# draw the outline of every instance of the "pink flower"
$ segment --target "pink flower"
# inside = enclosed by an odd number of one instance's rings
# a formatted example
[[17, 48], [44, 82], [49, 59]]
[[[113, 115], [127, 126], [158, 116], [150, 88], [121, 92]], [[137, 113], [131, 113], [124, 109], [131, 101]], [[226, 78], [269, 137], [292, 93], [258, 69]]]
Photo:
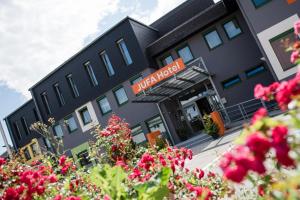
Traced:
[[0, 167], [6, 163], [6, 160], [4, 158], [0, 157]]
[[71, 197], [68, 197], [64, 200], [81, 200], [81, 198], [79, 197], [73, 196], [69, 196]]
[[103, 199], [104, 200], [111, 200], [110, 196], [109, 195], [105, 195]]
[[64, 166], [67, 158], [65, 155], [62, 155], [59, 159], [59, 164], [60, 166]]
[[255, 156], [260, 156], [258, 157], [263, 158], [265, 155], [269, 150], [271, 146], [271, 143], [268, 138], [263, 135], [263, 134], [259, 132], [256, 132], [247, 137], [246, 144], [253, 153], [254, 151]]
[[294, 25], [294, 31], [295, 35], [299, 35], [300, 33], [300, 20], [298, 20]]
[[296, 61], [300, 58], [299, 51], [293, 51], [290, 58], [290, 62], [292, 63], [296, 63]]
[[285, 126], [282, 125], [280, 126], [275, 127], [272, 131], [272, 136], [273, 142], [272, 140], [273, 145], [280, 144], [284, 142], [286, 142], [286, 138], [288, 133], [288, 128]]
[[19, 200], [19, 195], [17, 191], [13, 188], [9, 187], [11, 188], [7, 188], [4, 193], [3, 200]]
[[251, 120], [251, 124], [253, 124], [263, 118], [267, 116], [267, 110], [265, 108], [261, 108], [255, 112]]
[[238, 183], [239, 183], [243, 180], [247, 173], [247, 171], [244, 167], [239, 165], [235, 165], [235, 166], [230, 167], [225, 170], [224, 175], [226, 178]]
[[63, 196], [62, 198], [62, 195], [59, 195], [55, 196], [56, 197], [52, 200], [62, 200]]

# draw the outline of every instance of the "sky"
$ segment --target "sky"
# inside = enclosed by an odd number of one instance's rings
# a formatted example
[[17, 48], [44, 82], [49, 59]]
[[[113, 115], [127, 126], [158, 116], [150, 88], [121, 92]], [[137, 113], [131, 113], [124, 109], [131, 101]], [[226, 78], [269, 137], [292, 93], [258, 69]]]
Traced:
[[[102, 33], [127, 16], [131, 17], [148, 25], [186, 0], [75, 0], [25, 0], [0, 0], [0, 108], [0, 119], [2, 119], [28, 100], [30, 96], [28, 89], [47, 74], [92, 41]], [[0, 154], [4, 151], [2, 138], [0, 138]], [[7, 135], [7, 130], [3, 121], [1, 121], [4, 127]]]

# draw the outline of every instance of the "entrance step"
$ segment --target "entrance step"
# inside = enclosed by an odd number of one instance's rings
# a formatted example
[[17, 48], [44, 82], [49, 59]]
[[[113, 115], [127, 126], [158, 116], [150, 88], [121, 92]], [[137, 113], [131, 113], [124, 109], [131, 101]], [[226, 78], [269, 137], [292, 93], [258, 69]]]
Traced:
[[197, 145], [208, 142], [208, 141], [212, 141], [213, 139], [210, 135], [203, 133], [202, 133], [187, 140], [177, 144], [175, 146], [180, 148], [181, 147], [191, 148], [192, 147], [196, 145]]

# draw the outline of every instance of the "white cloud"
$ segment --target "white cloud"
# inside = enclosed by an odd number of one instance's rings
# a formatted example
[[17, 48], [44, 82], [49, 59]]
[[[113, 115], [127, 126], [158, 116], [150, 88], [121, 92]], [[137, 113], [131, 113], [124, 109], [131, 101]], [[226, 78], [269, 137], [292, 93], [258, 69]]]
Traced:
[[113, 17], [122, 18], [129, 15], [138, 20], [147, 24], [151, 23], [186, 0], [157, 0], [156, 5], [145, 8], [145, 4], [140, 0], [136, 0], [128, 1], [125, 7], [123, 0], [91, 0], [87, 1], [83, 0], [42, 0], [28, 0], [24, 1], [20, 0], [1, 0], [0, 14], [0, 84], [4, 84], [29, 98], [28, 88], [38, 81], [82, 48], [86, 41], [90, 41], [100, 33], [106, 31], [98, 24], [105, 24], [112, 27], [111, 21], [104, 21]]
[[5, 0], [1, 1], [0, 12], [0, 81], [1, 84], [5, 84], [10, 88], [15, 90], [29, 97], [28, 88], [48, 73], [83, 47], [83, 40], [90, 34], [98, 31], [98, 22], [107, 16], [117, 12], [118, 8], [119, 0], [91, 0], [87, 1], [83, 0], [45, 0], [41, 1], [37, 0]]

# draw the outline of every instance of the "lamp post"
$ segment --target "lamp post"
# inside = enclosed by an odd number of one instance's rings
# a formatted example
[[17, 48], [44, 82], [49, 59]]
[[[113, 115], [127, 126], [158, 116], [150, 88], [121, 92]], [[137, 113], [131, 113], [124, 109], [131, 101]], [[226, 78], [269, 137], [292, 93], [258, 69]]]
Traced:
[[4, 131], [1, 121], [0, 122], [0, 131], [5, 145], [7, 150], [7, 152], [10, 158], [12, 158], [12, 153], [9, 145], [5, 134]]

